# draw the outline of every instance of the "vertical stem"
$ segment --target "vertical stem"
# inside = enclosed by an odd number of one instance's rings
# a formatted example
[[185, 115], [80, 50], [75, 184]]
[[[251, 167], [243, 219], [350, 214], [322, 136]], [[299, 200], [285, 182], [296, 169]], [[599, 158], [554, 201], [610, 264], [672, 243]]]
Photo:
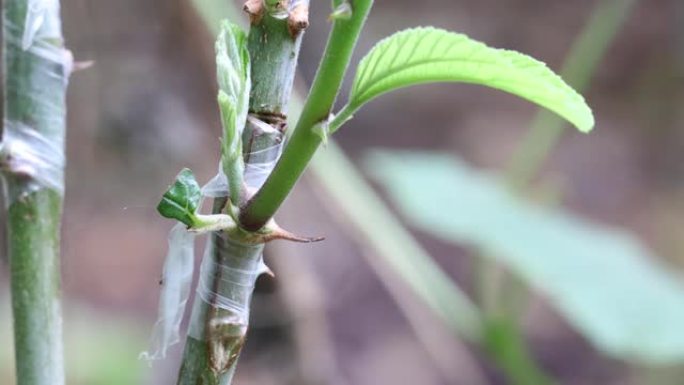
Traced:
[[510, 382], [511, 385], [551, 385], [555, 383], [540, 370], [534, 358], [529, 351], [526, 341], [518, 326], [513, 320], [500, 319], [491, 319], [487, 321], [485, 336], [482, 342], [482, 346], [485, 351], [503, 373]]
[[[321, 143], [323, 139], [311, 129], [317, 124], [326, 120], [331, 112], [355, 46], [367, 17], [373, 4], [373, 0], [350, 0], [353, 15], [347, 20], [335, 20], [322, 60], [301, 114], [289, 143], [276, 167], [263, 186], [241, 212], [240, 221], [244, 228], [252, 231], [260, 229], [275, 213], [296, 183]], [[341, 0], [336, 0], [332, 4], [339, 4]]]
[[60, 239], [59, 235], [62, 204], [66, 85], [71, 63], [69, 53], [63, 49], [58, 1], [5, 0], [3, 4], [3, 37], [4, 117], [1, 165], [5, 183], [6, 201], [8, 208], [8, 237], [17, 379], [17, 385], [64, 385], [59, 259]]
[[[302, 37], [302, 32], [293, 37], [290, 33], [287, 20], [281, 20], [266, 14], [258, 23], [252, 24], [249, 34], [248, 48], [250, 53], [252, 73], [251, 72], [252, 86], [250, 101], [250, 112], [259, 116], [269, 115], [282, 118], [286, 117], [288, 104], [290, 99]], [[308, 1], [304, 1], [301, 5], [308, 5]]]
[[231, 383], [234, 375], [238, 357], [245, 340], [248, 326], [249, 309], [253, 287], [261, 269], [263, 245], [244, 245], [233, 242], [221, 233], [211, 236], [203, 261], [198, 291], [194, 303], [184, 355], [177, 384], [190, 385], [226, 385]]
[[[242, 313], [219, 307], [218, 298], [207, 301], [196, 296], [191, 317], [191, 323], [178, 380], [178, 385], [227, 385], [231, 383], [246, 334], [251, 295], [255, 281], [262, 267], [262, 257], [263, 245], [237, 245], [222, 234], [212, 234], [208, 244], [210, 248], [205, 254], [203, 263], [212, 262], [202, 268], [201, 279], [206, 278], [210, 292], [238, 301], [234, 304], [242, 308]], [[243, 134], [243, 149], [246, 165], [245, 180], [249, 185], [251, 179], [250, 171], [265, 172], [261, 168], [251, 169], [250, 165], [265, 165], [274, 154], [270, 149], [281, 144], [287, 124], [287, 108], [292, 88], [303, 30], [292, 31], [288, 18], [275, 18], [269, 9], [264, 9], [264, 15], [253, 19], [248, 45], [250, 54], [252, 87], [250, 98], [250, 118]], [[253, 272], [253, 280], [245, 286], [236, 285], [235, 278], [228, 276], [238, 270]], [[218, 198], [214, 200], [213, 213], [220, 213], [226, 204], [226, 198]], [[308, 1], [300, 1], [299, 6], [308, 7]], [[235, 296], [236, 289], [243, 289], [242, 294]], [[261, 182], [257, 182], [252, 188], [260, 187]], [[254, 124], [253, 119], [266, 124]], [[249, 296], [244, 292], [246, 286]]]

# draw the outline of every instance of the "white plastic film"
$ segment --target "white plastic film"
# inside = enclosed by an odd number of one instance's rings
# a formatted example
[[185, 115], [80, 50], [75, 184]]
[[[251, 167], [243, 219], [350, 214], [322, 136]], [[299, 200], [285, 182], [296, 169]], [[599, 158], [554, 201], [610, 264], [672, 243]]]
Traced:
[[[24, 21], [19, 24], [13, 22], [7, 14], [3, 14], [7, 71], [13, 71], [5, 81], [6, 110], [0, 150], [0, 161], [5, 174], [25, 181], [25, 183], [14, 183], [12, 190], [8, 189], [8, 205], [26, 194], [45, 188], [52, 189], [62, 194], [64, 190], [64, 139], [65, 109], [63, 95], [55, 98], [53, 87], [64, 90], [73, 67], [73, 58], [70, 52], [61, 46], [62, 39], [59, 0], [29, 0]], [[30, 71], [26, 69], [26, 63], [31, 63]], [[24, 72], [22, 76], [16, 76], [18, 72]]]
[[[29, 184], [30, 191], [23, 191], [28, 192], [44, 187], [50, 188], [63, 193], [64, 187], [64, 171], [65, 161], [63, 136], [47, 137], [20, 122], [12, 121], [5, 121], [3, 134], [1, 155], [5, 162], [5, 167], [14, 174], [27, 177], [33, 182]], [[17, 197], [10, 197], [12, 201]]]
[[[283, 143], [283, 133], [267, 123], [255, 117], [250, 115], [247, 120], [248, 129], [245, 131], [251, 135], [249, 138], [243, 137], [243, 142], [246, 143], [252, 142], [252, 147], [253, 151], [245, 155], [245, 169], [244, 182], [250, 190], [255, 191], [261, 188], [268, 176], [274, 168], [282, 153]], [[261, 143], [269, 143], [265, 147]]]
[[[262, 274], [270, 271], [263, 261], [263, 245], [244, 245], [231, 240], [224, 233], [213, 233], [208, 237], [202, 260], [194, 307], [208, 306], [223, 311], [222, 322], [238, 326], [234, 331], [245, 333], [249, 318], [249, 305], [256, 280]], [[188, 232], [184, 224], [177, 224], [169, 233], [169, 249], [165, 261], [157, 320], [152, 333], [150, 351], [141, 353], [140, 358], [151, 361], [165, 358], [169, 348], [180, 341], [179, 333], [192, 282], [195, 233]], [[267, 177], [273, 169], [282, 152], [282, 133], [259, 119], [248, 117], [248, 123], [252, 136], [242, 140], [251, 142], [253, 148], [265, 147], [244, 155], [246, 164], [244, 178], [245, 183], [250, 190], [255, 191], [262, 186]], [[216, 176], [202, 187], [202, 195], [206, 198], [227, 198], [229, 189], [227, 178], [220, 165]], [[205, 320], [193, 318], [190, 322], [188, 334], [197, 340], [207, 340]], [[201, 316], [202, 311], [192, 311], [197, 316]], [[217, 255], [221, 256], [220, 260], [215, 259]]]
[[[222, 309], [221, 322], [236, 326], [235, 331], [241, 330], [246, 331], [249, 319], [249, 306], [256, 281], [261, 274], [268, 271], [262, 258], [263, 245], [244, 245], [231, 240], [223, 234], [216, 234], [208, 238], [202, 262], [197, 290], [196, 306], [202, 306], [203, 303], [214, 309]], [[188, 333], [192, 337], [199, 340], [207, 340], [206, 324], [199, 319], [192, 319]], [[195, 312], [195, 314], [202, 314], [202, 312]], [[221, 255], [221, 259], [216, 258]]]
[[155, 360], [165, 358], [167, 351], [172, 345], [177, 344], [180, 340], [179, 330], [184, 314], [191, 287], [194, 259], [194, 248], [195, 234], [188, 231], [182, 223], [177, 223], [170, 232], [168, 239], [168, 252], [165, 260], [161, 282], [161, 290], [158, 309], [158, 318], [153, 329], [151, 340], [151, 351], [141, 353], [139, 358], [147, 360]]
[[[265, 148], [257, 149], [249, 153], [244, 156], [245, 163], [244, 182], [251, 192], [257, 191], [263, 184], [275, 166], [282, 152], [283, 144], [282, 138], [283, 134], [267, 123], [260, 120], [252, 116], [248, 116], [247, 124], [250, 128], [245, 131], [254, 136], [247, 138], [243, 137], [243, 143], [257, 142], [264, 137], [269, 145]], [[226, 197], [228, 193], [228, 180], [220, 164], [217, 175], [213, 178], [201, 189], [204, 196], [213, 198]], [[273, 145], [274, 142], [278, 144]]]

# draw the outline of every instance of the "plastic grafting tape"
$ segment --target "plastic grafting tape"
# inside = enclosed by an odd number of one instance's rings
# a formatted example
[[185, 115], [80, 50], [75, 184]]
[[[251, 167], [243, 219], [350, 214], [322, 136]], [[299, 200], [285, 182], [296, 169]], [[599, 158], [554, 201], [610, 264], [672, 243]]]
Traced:
[[54, 62], [64, 69], [59, 75], [66, 79], [71, 72], [73, 65], [69, 51], [55, 44], [63, 40], [61, 29], [60, 5], [58, 0], [30, 0], [28, 6], [23, 25], [14, 24], [5, 17], [4, 38], [7, 45], [14, 46], [48, 61]]
[[[215, 315], [234, 324], [248, 325], [249, 316], [249, 308], [254, 286], [259, 275], [267, 271], [262, 258], [263, 245], [244, 245], [230, 240], [223, 234], [214, 234], [208, 238], [202, 262], [193, 313], [188, 332], [189, 336], [197, 340], [206, 340], [206, 320], [202, 315], [206, 315], [206, 309], [216, 309], [221, 311]], [[220, 256], [221, 260], [217, 262], [216, 257]]]
[[222, 249], [219, 253], [222, 257], [221, 261], [216, 261], [214, 253], [205, 253], [201, 268], [198, 289], [198, 295], [211, 306], [237, 313], [248, 312], [250, 299], [258, 276], [263, 272], [262, 247], [258, 245], [243, 245], [236, 243], [221, 235], [215, 235], [213, 245]]
[[226, 176], [222, 168], [221, 164], [219, 164], [218, 171], [216, 175], [205, 185], [202, 188], [202, 195], [206, 197], [213, 198], [219, 198], [228, 196], [228, 181]]
[[11, 61], [11, 55], [26, 54], [37, 56], [42, 63], [27, 81], [23, 81], [20, 89], [16, 79], [6, 79], [5, 86], [8, 94], [14, 94], [23, 99], [29, 100], [42, 117], [35, 126], [22, 121], [12, 120], [12, 116], [8, 113], [4, 125], [1, 147], [1, 162], [6, 173], [27, 179], [28, 183], [17, 184], [10, 192], [8, 204], [24, 195], [43, 188], [48, 188], [63, 193], [64, 187], [64, 108], [62, 100], [42, 97], [44, 82], [59, 79], [66, 85], [73, 66], [73, 59], [69, 51], [61, 47], [62, 36], [58, 0], [30, 0], [23, 25], [13, 24], [5, 18], [5, 38], [7, 46], [12, 47], [5, 52]]
[[[255, 160], [245, 165], [244, 182], [251, 189], [255, 190], [260, 188], [274, 168], [282, 152], [282, 143], [270, 147], [253, 152], [245, 156], [249, 159]], [[228, 182], [227, 177], [223, 171], [220, 164], [217, 173], [202, 189], [203, 196], [213, 198], [226, 197], [228, 194]], [[254, 159], [269, 159], [266, 161], [257, 161]]]
[[150, 350], [146, 352], [141, 353], [139, 357], [146, 360], [155, 360], [165, 358], [168, 349], [180, 341], [180, 326], [183, 318], [191, 287], [194, 261], [194, 246], [195, 234], [188, 232], [183, 224], [179, 223], [169, 232], [168, 243], [169, 247], [165, 261], [161, 283], [162, 287], [160, 295], [158, 310], [158, 317], [152, 332]]
[[44, 188], [54, 189], [62, 194], [64, 190], [64, 171], [65, 159], [62, 136], [50, 137], [45, 136], [34, 129], [19, 122], [13, 121], [5, 121], [0, 156], [3, 160], [5, 171], [11, 174], [29, 179], [29, 183], [23, 184], [21, 191], [14, 191], [9, 201], [14, 201], [22, 195]]

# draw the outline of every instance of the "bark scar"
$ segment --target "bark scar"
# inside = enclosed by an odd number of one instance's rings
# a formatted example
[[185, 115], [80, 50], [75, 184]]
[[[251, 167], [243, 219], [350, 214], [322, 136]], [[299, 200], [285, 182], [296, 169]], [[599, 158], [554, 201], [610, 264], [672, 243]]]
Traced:
[[238, 358], [245, 341], [247, 329], [247, 325], [236, 321], [230, 317], [222, 317], [218, 318], [212, 318], [208, 323], [208, 343], [207, 345], [210, 368], [215, 374], [219, 375], [229, 370], [236, 362]]

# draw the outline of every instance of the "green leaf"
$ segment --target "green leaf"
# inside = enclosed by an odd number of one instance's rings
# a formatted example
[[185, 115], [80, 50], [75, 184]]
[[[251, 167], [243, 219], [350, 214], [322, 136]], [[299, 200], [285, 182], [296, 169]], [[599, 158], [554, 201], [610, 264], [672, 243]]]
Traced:
[[[238, 26], [227, 21], [223, 21], [215, 46], [217, 69], [217, 80], [220, 90], [224, 91], [233, 101], [241, 101], [249, 98], [250, 59], [247, 47], [247, 37], [244, 31]], [[245, 97], [244, 90], [248, 91]]]
[[623, 231], [594, 223], [558, 209], [545, 208], [517, 198], [508, 192], [497, 176], [473, 170], [462, 162], [444, 154], [401, 152], [381, 152], [372, 156], [370, 164], [377, 178], [388, 190], [390, 196], [413, 226], [449, 242], [479, 247], [545, 294], [559, 312], [597, 347], [614, 356], [649, 363], [671, 363], [684, 361], [684, 286], [682, 281], [669, 272], [641, 242]]
[[198, 224], [196, 213], [201, 201], [201, 189], [192, 171], [186, 168], [178, 174], [174, 183], [165, 193], [157, 207], [157, 211], [164, 217], [177, 220], [189, 227], [193, 227]]
[[244, 169], [244, 160], [242, 154], [242, 146], [241, 133], [244, 126], [239, 130], [236, 124], [238, 117], [238, 113], [234, 104], [223, 90], [219, 90], [217, 99], [221, 115], [221, 119], [224, 130], [224, 136], [222, 142], [222, 155], [221, 159], [223, 172], [227, 177], [230, 198], [234, 205], [239, 205], [241, 200], [241, 195], [243, 181]]
[[247, 45], [247, 35], [236, 25], [224, 20], [215, 45], [216, 54], [217, 78], [219, 89], [217, 99], [219, 107], [223, 129], [222, 150], [222, 168], [228, 179], [231, 199], [234, 204], [239, 204], [244, 168], [241, 137], [246, 123], [249, 105], [249, 98], [251, 86], [250, 75], [250, 60]]
[[401, 31], [379, 42], [360, 63], [353, 83], [349, 104], [352, 110], [358, 109], [361, 105], [382, 94], [401, 88], [414, 85], [439, 82], [455, 82], [479, 84], [511, 93], [551, 110], [571, 122], [582, 132], [589, 132], [594, 127], [594, 118], [584, 99], [543, 63], [520, 53], [513, 51], [491, 48], [464, 35], [428, 27]]

